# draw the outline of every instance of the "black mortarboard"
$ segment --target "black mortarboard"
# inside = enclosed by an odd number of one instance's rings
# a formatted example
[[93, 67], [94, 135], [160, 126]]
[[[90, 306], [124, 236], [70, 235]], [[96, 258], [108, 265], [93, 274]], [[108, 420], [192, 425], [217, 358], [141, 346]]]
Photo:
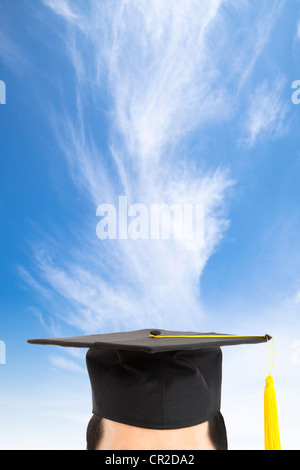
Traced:
[[249, 336], [226, 334], [185, 332], [143, 329], [135, 331], [81, 336], [77, 337], [27, 340], [31, 344], [52, 345], [70, 347], [89, 348], [86, 357], [87, 367], [91, 383], [93, 408], [93, 414], [118, 422], [140, 427], [156, 429], [176, 429], [195, 425], [207, 421], [219, 412], [221, 406], [222, 354], [221, 347], [228, 345], [237, 345], [267, 342], [272, 338], [268, 335]]

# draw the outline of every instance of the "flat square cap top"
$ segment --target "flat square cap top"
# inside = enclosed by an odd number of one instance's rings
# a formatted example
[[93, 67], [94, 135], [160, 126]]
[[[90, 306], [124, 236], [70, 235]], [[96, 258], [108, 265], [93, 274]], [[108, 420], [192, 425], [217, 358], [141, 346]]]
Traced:
[[133, 331], [90, 335], [63, 338], [33, 339], [27, 341], [31, 344], [48, 345], [56, 345], [64, 347], [71, 347], [120, 350], [141, 351], [151, 353], [155, 353], [167, 351], [179, 351], [207, 349], [217, 348], [228, 345], [254, 344], [269, 341], [272, 337], [266, 334], [249, 336], [247, 335], [223, 334], [217, 333], [185, 332], [153, 329], [142, 329]]

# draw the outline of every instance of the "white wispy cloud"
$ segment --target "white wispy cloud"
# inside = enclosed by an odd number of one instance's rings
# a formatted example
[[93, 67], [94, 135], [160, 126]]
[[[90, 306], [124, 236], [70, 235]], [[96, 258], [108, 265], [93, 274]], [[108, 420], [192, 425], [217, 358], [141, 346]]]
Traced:
[[[71, 176], [85, 198], [95, 207], [104, 202], [116, 203], [118, 195], [126, 195], [130, 203], [182, 203], [203, 204], [205, 209], [205, 243], [203, 248], [195, 252], [188, 252], [181, 242], [132, 240], [99, 241], [91, 230], [91, 221], [81, 218], [85, 229], [79, 245], [66, 248], [63, 259], [56, 260], [47, 250], [35, 249], [36, 276], [26, 274], [30, 282], [40, 283], [40, 295], [49, 288], [59, 319], [84, 331], [143, 326], [148, 323], [176, 328], [198, 325], [202, 313], [199, 292], [199, 281], [208, 260], [218, 247], [229, 224], [227, 202], [233, 182], [226, 168], [203, 170], [202, 155], [192, 158], [181, 150], [180, 144], [202, 126], [230, 118], [238, 100], [231, 87], [241, 87], [245, 81], [244, 42], [241, 46], [232, 42], [227, 21], [226, 1], [218, 0], [161, 2], [157, 0], [86, 2], [84, 7], [78, 2], [45, 0], [43, 4], [65, 19], [67, 25], [65, 46], [74, 69], [76, 89], [76, 112], [56, 110], [51, 120], [59, 143], [68, 162]], [[109, 157], [98, 145], [97, 132], [92, 133], [87, 126], [89, 103], [97, 104], [97, 99], [104, 93], [109, 96]], [[264, 24], [270, 32], [275, 15], [270, 12], [259, 11], [259, 28], [263, 36], [257, 47], [257, 38], [251, 35], [247, 49], [248, 77], [269, 36], [263, 29]], [[249, 137], [254, 141], [264, 125], [249, 112]], [[225, 58], [228, 71], [230, 58], [236, 58], [230, 80], [222, 80]], [[263, 107], [266, 115], [272, 95]], [[250, 2], [243, 2], [243, 9], [251, 8]], [[269, 129], [275, 122], [270, 118]], [[56, 253], [55, 241], [51, 251]], [[241, 4], [236, 12], [241, 13]]]
[[[268, 44], [270, 40], [271, 34], [278, 19], [284, 5], [284, 0], [274, 0], [270, 8], [270, 4], [264, 3], [260, 4], [254, 22], [252, 22], [251, 28], [244, 34], [245, 30], [241, 27], [239, 37], [235, 39], [241, 41], [239, 51], [235, 56], [230, 57], [230, 67], [240, 76], [238, 89], [241, 89], [246, 83], [254, 69], [257, 61]], [[247, 21], [247, 9], [244, 9], [244, 22]], [[247, 8], [249, 8], [249, 2], [246, 2]]]
[[217, 82], [218, 71], [214, 64], [210, 64], [205, 35], [217, 16], [221, 4], [220, 0], [197, 2], [173, 2], [168, 4], [156, 1], [149, 5], [145, 2], [128, 4], [121, 9], [113, 26], [112, 43], [110, 51], [109, 76], [115, 99], [117, 121], [130, 153], [141, 160], [162, 158], [165, 145], [173, 144], [200, 123], [216, 117], [222, 110], [224, 89]]
[[50, 357], [50, 361], [53, 366], [60, 369], [66, 370], [69, 372], [78, 372], [86, 374], [86, 368], [84, 367], [79, 366], [78, 364], [71, 360], [64, 357], [55, 355]]
[[279, 78], [273, 84], [266, 81], [257, 87], [254, 93], [250, 98], [250, 104], [245, 126], [245, 133], [246, 135], [245, 142], [251, 146], [255, 144], [256, 141], [263, 137], [272, 138], [283, 135], [287, 129], [287, 125], [285, 120], [288, 110], [288, 105], [284, 96], [283, 96], [285, 81]]
[[69, 20], [73, 20], [78, 19], [78, 15], [76, 14], [67, 0], [43, 0], [46, 5], [50, 8], [54, 10], [56, 14], [63, 16], [65, 19]]

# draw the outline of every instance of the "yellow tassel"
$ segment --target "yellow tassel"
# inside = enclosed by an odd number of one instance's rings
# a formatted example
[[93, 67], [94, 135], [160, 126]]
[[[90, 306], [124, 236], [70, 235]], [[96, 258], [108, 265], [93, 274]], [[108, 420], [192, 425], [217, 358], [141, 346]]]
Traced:
[[265, 379], [266, 383], [264, 393], [264, 423], [265, 445], [265, 450], [281, 450], [280, 436], [279, 431], [278, 412], [277, 405], [276, 394], [274, 386], [274, 381], [271, 374], [273, 368], [274, 360], [274, 342], [272, 338], [273, 346], [273, 362], [269, 376]]
[[264, 420], [265, 442], [265, 450], [281, 450], [280, 436], [279, 432], [278, 413], [277, 406], [276, 395], [273, 378], [269, 375], [266, 379], [266, 384], [264, 394]]

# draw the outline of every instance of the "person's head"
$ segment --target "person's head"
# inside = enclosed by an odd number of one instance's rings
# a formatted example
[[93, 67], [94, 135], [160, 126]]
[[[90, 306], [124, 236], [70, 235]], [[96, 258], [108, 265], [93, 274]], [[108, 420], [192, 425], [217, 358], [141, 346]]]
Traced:
[[149, 429], [127, 425], [93, 415], [88, 424], [86, 435], [87, 446], [87, 450], [227, 450], [227, 435], [223, 415], [219, 412], [210, 420], [200, 424], [184, 428], [168, 430]]
[[96, 449], [146, 449], [206, 449], [227, 450], [226, 430], [221, 412], [222, 356], [221, 347], [226, 346], [267, 342], [272, 338], [268, 335], [249, 336], [212, 333], [200, 333], [142, 329], [133, 331], [90, 335], [76, 337], [28, 340], [33, 344], [50, 344], [67, 347], [87, 348], [86, 363], [92, 390], [92, 417], [87, 430], [87, 446], [89, 450]]

